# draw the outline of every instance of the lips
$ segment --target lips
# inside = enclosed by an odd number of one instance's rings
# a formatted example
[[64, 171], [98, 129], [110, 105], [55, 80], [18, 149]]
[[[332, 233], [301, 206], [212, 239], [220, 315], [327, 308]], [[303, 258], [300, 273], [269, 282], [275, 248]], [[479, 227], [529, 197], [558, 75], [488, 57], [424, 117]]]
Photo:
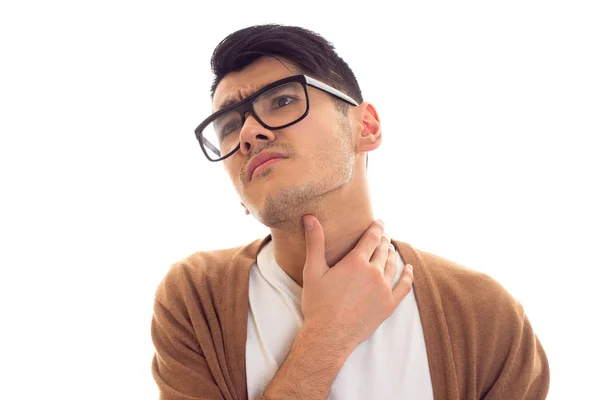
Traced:
[[274, 152], [262, 152], [252, 157], [248, 165], [247, 171], [248, 173], [247, 177], [248, 181], [250, 181], [255, 170], [261, 165], [271, 160], [276, 159], [283, 159], [288, 157], [282, 153]]

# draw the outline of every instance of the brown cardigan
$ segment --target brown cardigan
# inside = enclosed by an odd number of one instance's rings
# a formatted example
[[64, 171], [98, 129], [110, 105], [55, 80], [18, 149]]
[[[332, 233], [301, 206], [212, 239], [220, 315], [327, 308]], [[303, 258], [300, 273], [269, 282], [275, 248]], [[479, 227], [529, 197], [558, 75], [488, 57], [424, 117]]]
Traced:
[[[393, 241], [403, 260], [414, 267], [414, 291], [422, 324], [435, 399], [477, 399], [496, 400], [545, 399], [549, 388], [549, 368], [546, 356], [520, 304], [498, 283], [489, 277], [432, 254], [417, 250], [402, 242]], [[248, 309], [249, 273], [263, 244], [272, 239], [268, 236], [248, 245], [232, 249], [196, 253], [173, 265], [157, 288], [151, 330], [152, 337], [156, 350], [152, 364], [152, 373], [163, 400], [247, 400], [245, 361]]]

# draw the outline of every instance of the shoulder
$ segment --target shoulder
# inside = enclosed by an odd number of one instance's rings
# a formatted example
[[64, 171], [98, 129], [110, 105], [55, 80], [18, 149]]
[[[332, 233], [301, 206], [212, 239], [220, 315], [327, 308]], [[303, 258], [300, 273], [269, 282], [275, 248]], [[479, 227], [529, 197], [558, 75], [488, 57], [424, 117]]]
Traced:
[[[429, 278], [432, 289], [430, 293], [438, 293], [436, 309], [444, 315], [455, 364], [463, 377], [468, 375], [468, 371], [474, 371], [476, 392], [481, 396], [492, 399], [538, 399], [545, 398], [549, 385], [549, 369], [547, 357], [530, 323], [520, 302], [516, 299], [497, 281], [485, 274], [433, 254], [416, 250], [423, 262], [424, 275]], [[473, 381], [469, 383], [467, 378], [463, 383], [463, 388], [472, 387]]]
[[399, 243], [399, 248], [405, 262], [414, 265], [414, 279], [413, 286], [418, 306], [422, 316], [436, 322], [424, 322], [429, 323], [446, 325], [454, 343], [463, 343], [467, 349], [473, 345], [485, 347], [491, 345], [508, 350], [511, 339], [519, 335], [525, 321], [525, 314], [521, 303], [516, 299], [496, 280], [484, 273], [437, 255], [417, 249], [405, 243]]
[[233, 284], [244, 272], [244, 266], [250, 267], [255, 259], [255, 255], [260, 245], [265, 239], [260, 240], [241, 246], [217, 250], [196, 252], [172, 264], [158, 286], [155, 295], [155, 299], [167, 307], [175, 302], [179, 303], [190, 297], [198, 297], [199, 293], [212, 296], [215, 292], [222, 291], [224, 287]]
[[492, 398], [524, 399], [523, 393], [547, 390], [548, 368], [544, 352], [529, 323], [522, 306], [500, 283], [488, 275], [431, 253], [415, 249], [405, 243], [403, 248], [407, 263], [412, 263], [414, 268], [414, 290], [426, 338], [430, 347], [446, 355], [445, 365], [454, 365], [459, 385], [466, 394], [471, 389], [480, 395], [487, 393]]
[[467, 310], [479, 315], [489, 317], [493, 315], [501, 317], [511, 317], [522, 318], [523, 309], [520, 303], [497, 281], [490, 276], [484, 273], [437, 255], [420, 250], [416, 250], [423, 262], [422, 267], [426, 275], [441, 297], [442, 302], [454, 301]]

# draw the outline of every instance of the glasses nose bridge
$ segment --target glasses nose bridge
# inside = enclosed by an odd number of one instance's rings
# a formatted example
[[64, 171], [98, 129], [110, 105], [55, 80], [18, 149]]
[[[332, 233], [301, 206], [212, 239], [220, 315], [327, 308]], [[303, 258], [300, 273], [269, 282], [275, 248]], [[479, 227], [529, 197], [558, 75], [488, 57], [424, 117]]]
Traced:
[[[240, 115], [241, 119], [241, 126], [243, 131], [246, 124], [246, 120], [247, 120], [249, 116], [252, 116], [255, 121], [255, 123], [264, 128], [263, 122], [257, 114], [253, 106], [255, 102], [250, 102], [245, 104], [237, 110]], [[240, 133], [241, 135], [241, 130]]]
[[237, 110], [239, 113], [241, 118], [242, 124], [243, 125], [246, 121], [248, 115], [251, 115], [256, 121], [260, 123], [260, 120], [255, 111], [253, 107], [255, 101], [251, 101], [245, 104]]

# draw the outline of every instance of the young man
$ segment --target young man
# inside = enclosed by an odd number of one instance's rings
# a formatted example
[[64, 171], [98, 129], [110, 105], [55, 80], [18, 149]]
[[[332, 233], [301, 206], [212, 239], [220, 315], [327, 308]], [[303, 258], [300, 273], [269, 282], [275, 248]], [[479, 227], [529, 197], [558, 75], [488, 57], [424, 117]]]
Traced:
[[157, 289], [151, 333], [156, 349], [152, 370], [163, 400], [232, 399], [545, 399], [549, 384], [549, 371], [546, 356], [519, 303], [491, 278], [387, 237], [382, 221], [374, 221], [367, 183], [367, 153], [381, 145], [381, 133], [378, 114], [372, 104], [363, 101], [355, 75], [326, 40], [314, 33], [298, 27], [264, 25], [236, 31], [219, 44], [213, 53], [213, 113], [195, 129], [203, 153], [210, 161], [223, 163], [247, 211], [270, 229], [271, 235], [243, 247], [211, 252], [198, 252], [173, 265]]

